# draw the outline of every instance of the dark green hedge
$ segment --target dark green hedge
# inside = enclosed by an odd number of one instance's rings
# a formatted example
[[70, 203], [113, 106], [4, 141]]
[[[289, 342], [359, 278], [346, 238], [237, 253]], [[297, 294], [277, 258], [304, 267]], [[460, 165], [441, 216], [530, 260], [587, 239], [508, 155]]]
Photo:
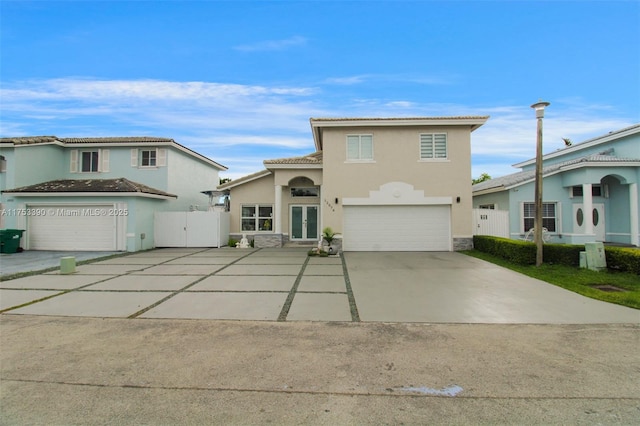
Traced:
[[640, 249], [636, 248], [610, 247], [605, 247], [605, 254], [608, 268], [627, 272], [631, 272], [640, 275]]
[[[476, 235], [474, 239], [474, 249], [494, 255], [517, 264], [528, 265], [535, 264], [536, 252], [536, 247], [534, 243], [489, 236], [482, 236]], [[640, 274], [640, 248], [605, 247], [605, 252], [608, 268], [619, 271]], [[572, 266], [579, 266], [580, 252], [585, 250], [583, 245], [554, 244], [545, 244], [543, 251], [543, 262], [551, 264], [560, 264]]]

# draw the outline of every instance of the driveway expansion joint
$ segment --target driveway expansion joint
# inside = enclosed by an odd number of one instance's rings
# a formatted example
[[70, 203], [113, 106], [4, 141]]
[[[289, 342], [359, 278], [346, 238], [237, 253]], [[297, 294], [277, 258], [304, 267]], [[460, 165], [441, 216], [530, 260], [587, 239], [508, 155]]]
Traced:
[[[246, 255], [239, 258], [231, 262], [219, 269], [192, 282], [184, 287], [172, 292], [172, 293], [156, 302], [142, 309], [127, 317], [129, 319], [134, 319], [152, 309], [156, 307], [177, 295], [192, 287], [207, 278], [215, 275], [221, 271], [236, 263], [241, 260], [257, 252], [262, 249], [257, 249], [246, 254]], [[185, 255], [180, 257], [186, 257]], [[200, 251], [202, 252], [206, 250]]]

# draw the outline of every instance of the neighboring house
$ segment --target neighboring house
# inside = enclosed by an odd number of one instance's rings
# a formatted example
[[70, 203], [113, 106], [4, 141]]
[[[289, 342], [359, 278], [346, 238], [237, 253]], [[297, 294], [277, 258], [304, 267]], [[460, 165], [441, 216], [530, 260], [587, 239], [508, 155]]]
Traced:
[[330, 227], [341, 235], [344, 251], [449, 251], [472, 247], [470, 133], [488, 121], [486, 116], [466, 117], [377, 118], [310, 118], [316, 152], [306, 156], [264, 161], [265, 170], [222, 185], [217, 189], [230, 191], [231, 235], [238, 239], [245, 233], [258, 247], [280, 246], [288, 242], [318, 242], [325, 227]]
[[[543, 156], [543, 225], [547, 230], [551, 242], [577, 244], [595, 241], [640, 245], [639, 229], [640, 225], [639, 211], [640, 207], [640, 124], [632, 126], [561, 149]], [[511, 238], [521, 239], [533, 225], [535, 210], [534, 202], [535, 158], [513, 166], [521, 168], [521, 172], [486, 181], [473, 186], [473, 208], [509, 211], [509, 233]]]
[[22, 248], [34, 250], [62, 250], [135, 251], [154, 247], [154, 212], [171, 211], [208, 210], [208, 197], [200, 192], [216, 187], [219, 182], [219, 172], [227, 168], [167, 138], [139, 137], [62, 138], [53, 136], [0, 138], [0, 177], [2, 228], [26, 229], [22, 244]]

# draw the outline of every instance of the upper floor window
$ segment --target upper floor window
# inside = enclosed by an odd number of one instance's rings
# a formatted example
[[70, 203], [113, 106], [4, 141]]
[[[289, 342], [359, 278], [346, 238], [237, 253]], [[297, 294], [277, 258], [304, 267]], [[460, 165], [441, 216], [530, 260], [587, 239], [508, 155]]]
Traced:
[[158, 164], [156, 164], [157, 156], [157, 152], [154, 148], [153, 150], [142, 150], [141, 153], [141, 166], [146, 167], [154, 167]]
[[131, 149], [131, 167], [152, 168], [166, 166], [166, 149], [160, 148], [153, 148], [151, 149]]
[[420, 134], [420, 160], [437, 159], [448, 159], [447, 142], [447, 134], [443, 133], [435, 133], [431, 134]]
[[99, 172], [99, 151], [82, 151], [81, 154], [81, 172]]
[[6, 160], [4, 156], [0, 155], [0, 172], [5, 172], [6, 170]]
[[110, 151], [107, 149], [96, 149], [94, 150], [74, 150], [70, 151], [70, 172], [74, 173], [81, 172], [86, 173], [109, 172], [109, 155]]
[[347, 161], [373, 161], [373, 139], [372, 135], [347, 135]]

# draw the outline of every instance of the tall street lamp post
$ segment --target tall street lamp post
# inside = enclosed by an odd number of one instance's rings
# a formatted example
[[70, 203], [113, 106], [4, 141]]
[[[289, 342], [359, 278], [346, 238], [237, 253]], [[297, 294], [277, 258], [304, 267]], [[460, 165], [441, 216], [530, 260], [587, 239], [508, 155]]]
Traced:
[[543, 129], [543, 120], [545, 108], [551, 104], [548, 102], [540, 101], [530, 106], [536, 110], [537, 126], [536, 168], [535, 171], [535, 191], [534, 195], [535, 199], [534, 237], [536, 247], [536, 266], [540, 266], [543, 262], [543, 218], [542, 199], [543, 187], [542, 164], [542, 151]]

